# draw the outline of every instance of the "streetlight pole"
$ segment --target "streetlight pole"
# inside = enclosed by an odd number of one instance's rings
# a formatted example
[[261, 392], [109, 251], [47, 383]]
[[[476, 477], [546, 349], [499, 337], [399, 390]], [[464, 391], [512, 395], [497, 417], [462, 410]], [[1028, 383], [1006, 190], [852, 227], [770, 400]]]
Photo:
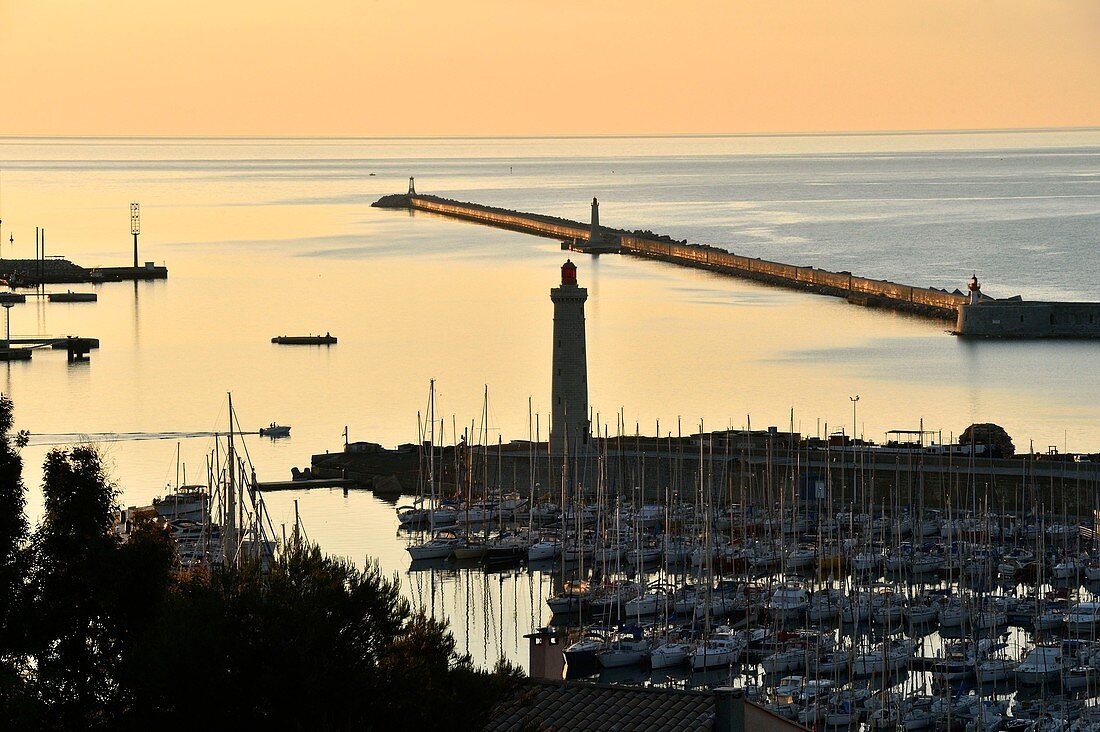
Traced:
[[853, 431], [851, 440], [853, 464], [852, 470], [853, 484], [853, 490], [852, 497], [854, 506], [856, 505], [858, 477], [855, 447], [855, 442], [857, 429], [856, 410], [856, 405], [860, 398], [859, 394], [848, 397], [852, 403], [853, 415]]
[[853, 432], [852, 434], [853, 444], [856, 437], [857, 431], [856, 408], [856, 403], [859, 401], [860, 397], [858, 394], [853, 397], [848, 397], [852, 403], [853, 413]]

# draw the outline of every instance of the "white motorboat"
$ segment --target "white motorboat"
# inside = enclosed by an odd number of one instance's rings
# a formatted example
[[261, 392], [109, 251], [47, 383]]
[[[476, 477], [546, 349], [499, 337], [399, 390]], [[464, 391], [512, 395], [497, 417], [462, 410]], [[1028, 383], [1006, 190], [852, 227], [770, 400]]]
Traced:
[[731, 665], [737, 662], [745, 646], [744, 640], [730, 633], [728, 629], [714, 634], [711, 638], [697, 642], [693, 648], [690, 659], [692, 669], [696, 670]]
[[1065, 670], [1063, 676], [1063, 688], [1067, 690], [1078, 690], [1083, 689], [1096, 690], [1100, 684], [1100, 670], [1089, 666], [1077, 666]]
[[273, 422], [267, 427], [261, 428], [258, 434], [262, 437], [277, 438], [288, 437], [290, 434], [291, 427], [286, 425], [279, 425]]
[[191, 521], [202, 523], [209, 512], [209, 494], [206, 485], [196, 485], [192, 486], [181, 486], [174, 492], [169, 494], [162, 498], [153, 498], [152, 505], [157, 515], [169, 521]]
[[1070, 608], [1069, 612], [1064, 615], [1063, 620], [1066, 630], [1072, 633], [1089, 633], [1100, 627], [1100, 602], [1081, 602]]
[[1040, 685], [1057, 681], [1061, 674], [1065, 664], [1061, 645], [1040, 645], [1031, 650], [1015, 670], [1014, 674], [1017, 681], [1022, 684], [1029, 685]]
[[785, 583], [778, 586], [767, 602], [766, 607], [773, 617], [779, 620], [785, 620], [796, 619], [806, 612], [809, 606], [809, 595], [806, 589], [799, 583]]
[[1083, 566], [1080, 560], [1075, 557], [1069, 556], [1054, 564], [1051, 569], [1051, 576], [1055, 579], [1067, 579], [1076, 577], [1081, 573]]

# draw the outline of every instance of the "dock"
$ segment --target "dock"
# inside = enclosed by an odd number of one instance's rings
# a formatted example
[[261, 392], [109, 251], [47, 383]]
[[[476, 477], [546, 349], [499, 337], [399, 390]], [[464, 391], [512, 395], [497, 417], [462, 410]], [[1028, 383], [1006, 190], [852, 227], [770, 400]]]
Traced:
[[4, 346], [0, 346], [0, 361], [31, 360], [33, 351], [41, 349], [66, 350], [68, 362], [82, 362], [87, 360], [89, 352], [100, 347], [100, 341], [96, 338], [73, 336], [54, 337], [42, 336], [44, 337], [14, 338], [3, 342]]
[[0, 281], [14, 287], [29, 287], [52, 284], [73, 284], [111, 282], [157, 280], [168, 279], [168, 269], [164, 266], [159, 266], [152, 262], [146, 262], [142, 267], [83, 267], [63, 257], [51, 257], [43, 259], [0, 259]]
[[49, 302], [95, 302], [99, 299], [97, 293], [88, 293], [67, 291], [69, 292], [45, 293]]
[[334, 345], [339, 341], [336, 337], [326, 333], [325, 335], [291, 336], [276, 336], [271, 339], [271, 344], [286, 345]]
[[258, 482], [255, 487], [262, 492], [269, 492], [287, 490], [300, 490], [316, 488], [347, 488], [356, 486], [358, 482], [345, 478], [317, 478], [315, 479], [263, 482]]

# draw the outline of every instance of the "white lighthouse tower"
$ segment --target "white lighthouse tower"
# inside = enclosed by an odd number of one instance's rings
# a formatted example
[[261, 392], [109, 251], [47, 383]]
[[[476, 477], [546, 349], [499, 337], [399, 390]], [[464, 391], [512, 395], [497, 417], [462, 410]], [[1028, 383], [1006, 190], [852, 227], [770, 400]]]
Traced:
[[587, 369], [586, 356], [584, 306], [588, 296], [587, 289], [577, 286], [577, 266], [568, 260], [561, 266], [561, 285], [549, 291], [554, 307], [552, 377], [552, 416], [550, 446], [552, 458], [560, 461], [566, 454], [572, 457], [583, 451], [590, 439], [590, 424], [588, 416]]

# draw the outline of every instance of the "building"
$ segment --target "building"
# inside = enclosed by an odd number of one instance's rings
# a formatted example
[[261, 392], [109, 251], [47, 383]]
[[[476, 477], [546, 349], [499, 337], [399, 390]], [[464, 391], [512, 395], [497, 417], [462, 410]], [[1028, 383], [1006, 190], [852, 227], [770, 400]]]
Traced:
[[783, 718], [745, 699], [741, 689], [689, 690], [639, 686], [622, 686], [581, 681], [572, 682], [533, 680], [518, 683], [516, 690], [490, 712], [488, 723], [482, 728], [487, 732], [518, 732], [522, 730], [573, 730], [651, 732], [805, 732], [806, 728]]

